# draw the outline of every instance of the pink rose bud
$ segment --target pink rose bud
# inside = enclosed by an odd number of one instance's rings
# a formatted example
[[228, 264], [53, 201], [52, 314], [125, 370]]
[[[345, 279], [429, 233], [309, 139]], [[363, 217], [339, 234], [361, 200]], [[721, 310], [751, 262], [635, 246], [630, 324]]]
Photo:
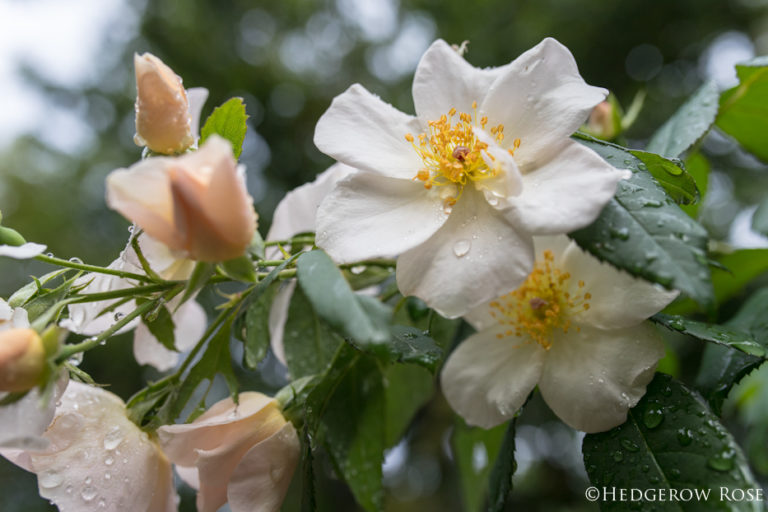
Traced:
[[137, 87], [136, 114], [136, 133], [135, 140], [138, 145], [145, 145], [154, 152], [168, 154], [183, 152], [195, 142], [187, 93], [183, 87], [181, 78], [159, 59], [150, 53], [146, 53], [140, 56], [135, 53], [134, 60]]
[[230, 142], [213, 134], [198, 151], [175, 157], [160, 157], [145, 159], [126, 169], [114, 170], [107, 178], [107, 202], [109, 206], [139, 226], [150, 236], [191, 259], [210, 262], [226, 261], [242, 256], [250, 243], [257, 225], [257, 216], [246, 187], [243, 166], [237, 166]]
[[45, 353], [42, 341], [37, 332], [28, 328], [14, 328], [0, 332], [0, 391], [19, 392], [28, 390], [35, 386], [39, 383], [45, 367]]
[[587, 131], [599, 138], [606, 140], [611, 140], [617, 135], [620, 129], [620, 123], [617, 118], [614, 105], [610, 102], [606, 100], [595, 106], [590, 115], [587, 124]]

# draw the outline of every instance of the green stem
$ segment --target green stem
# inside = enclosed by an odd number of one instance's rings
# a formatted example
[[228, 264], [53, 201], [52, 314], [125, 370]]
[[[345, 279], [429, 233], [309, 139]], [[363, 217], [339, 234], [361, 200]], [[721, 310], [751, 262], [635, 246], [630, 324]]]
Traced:
[[126, 279], [132, 279], [144, 282], [153, 282], [148, 276], [97, 266], [81, 263], [41, 254], [34, 258], [40, 261], [63, 267], [71, 268], [85, 271], [117, 276]]
[[390, 268], [396, 266], [396, 260], [392, 259], [386, 259], [382, 258], [380, 259], [376, 259], [368, 260], [352, 263], [339, 265], [339, 269], [340, 268], [348, 269], [361, 266], [369, 266]]
[[270, 241], [265, 242], [265, 247], [268, 246], [286, 245], [297, 244], [313, 245], [315, 241], [315, 237], [297, 237], [295, 238], [286, 240]]
[[166, 282], [150, 285], [134, 287], [106, 292], [82, 294], [76, 297], [68, 303], [80, 303], [101, 301], [138, 295], [142, 295], [166, 290], [179, 284], [179, 281], [166, 281]]

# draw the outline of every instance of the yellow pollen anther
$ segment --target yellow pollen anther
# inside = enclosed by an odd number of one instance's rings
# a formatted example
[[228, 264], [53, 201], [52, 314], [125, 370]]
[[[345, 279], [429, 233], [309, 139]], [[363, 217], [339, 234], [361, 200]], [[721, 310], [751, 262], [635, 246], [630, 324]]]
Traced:
[[[481, 116], [479, 128], [477, 122], [477, 102], [473, 102], [472, 107], [475, 111], [474, 115], [451, 108], [447, 115], [441, 115], [439, 119], [427, 122], [429, 132], [417, 134], [418, 144], [411, 133], [405, 134], [405, 138], [412, 146], [424, 163], [424, 167], [419, 170], [413, 179], [423, 182], [425, 189], [430, 189], [434, 186], [450, 186], [445, 191], [451, 191], [440, 195], [444, 198], [444, 205], [449, 208], [461, 198], [465, 184], [495, 177], [502, 171], [495, 157], [483, 151], [488, 150], [488, 144], [477, 139], [474, 129], [484, 128], [488, 122], [487, 116]], [[503, 125], [490, 127], [490, 132], [499, 144], [504, 140]], [[458, 112], [458, 121], [453, 124], [454, 117]]]
[[525, 335], [548, 351], [551, 347], [554, 333], [558, 331], [567, 332], [572, 328], [579, 332], [579, 327], [572, 324], [573, 316], [590, 308], [588, 301], [591, 297], [590, 293], [580, 294], [585, 285], [583, 281], [578, 281], [577, 293], [572, 285], [569, 286], [570, 274], [561, 270], [555, 266], [554, 254], [550, 250], [546, 250], [523, 285], [516, 290], [495, 301], [490, 303], [491, 314], [501, 325], [509, 327], [502, 335], [496, 334], [500, 338], [513, 335], [520, 337]]

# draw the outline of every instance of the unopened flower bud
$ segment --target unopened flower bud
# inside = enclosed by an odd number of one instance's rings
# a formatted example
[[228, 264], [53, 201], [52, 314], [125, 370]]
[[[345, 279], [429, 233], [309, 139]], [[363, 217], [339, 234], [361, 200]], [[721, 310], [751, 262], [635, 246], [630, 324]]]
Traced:
[[45, 365], [45, 353], [42, 340], [36, 331], [27, 328], [3, 330], [0, 334], [0, 391], [15, 392], [25, 391], [37, 385], [43, 373]]
[[226, 261], [242, 256], [253, 238], [257, 217], [246, 187], [243, 167], [236, 164], [230, 142], [213, 134], [198, 151], [177, 157], [161, 157], [145, 159], [128, 169], [118, 169], [107, 177], [107, 201], [110, 206], [138, 225], [150, 236], [191, 259], [210, 262]]
[[179, 153], [190, 147], [195, 141], [187, 96], [180, 77], [159, 59], [152, 54], [146, 53], [140, 56], [135, 53], [134, 60], [137, 87], [136, 114], [136, 135], [135, 140], [138, 145], [145, 145], [154, 152], [166, 154]]
[[616, 137], [621, 131], [621, 123], [620, 114], [617, 110], [617, 105], [608, 100], [606, 100], [595, 106], [590, 115], [586, 127], [586, 131], [594, 136], [604, 140], [610, 140]]

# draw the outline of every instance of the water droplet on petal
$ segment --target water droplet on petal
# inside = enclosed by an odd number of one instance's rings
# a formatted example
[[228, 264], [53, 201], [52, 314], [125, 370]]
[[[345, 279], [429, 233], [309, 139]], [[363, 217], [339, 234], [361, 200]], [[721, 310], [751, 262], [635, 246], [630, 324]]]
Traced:
[[471, 241], [464, 239], [458, 241], [454, 243], [453, 250], [454, 254], [458, 257], [462, 257], [466, 255], [469, 251], [471, 247]]
[[107, 450], [112, 450], [116, 448], [123, 441], [124, 437], [121, 427], [115, 425], [105, 436], [103, 442], [104, 448]]
[[58, 471], [54, 470], [48, 470], [41, 472], [38, 476], [38, 482], [41, 488], [53, 488], [57, 487], [63, 483], [64, 477]]
[[80, 493], [81, 498], [86, 502], [90, 502], [96, 497], [97, 491], [95, 487], [86, 484], [81, 490]]

